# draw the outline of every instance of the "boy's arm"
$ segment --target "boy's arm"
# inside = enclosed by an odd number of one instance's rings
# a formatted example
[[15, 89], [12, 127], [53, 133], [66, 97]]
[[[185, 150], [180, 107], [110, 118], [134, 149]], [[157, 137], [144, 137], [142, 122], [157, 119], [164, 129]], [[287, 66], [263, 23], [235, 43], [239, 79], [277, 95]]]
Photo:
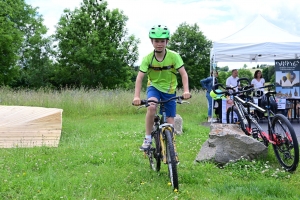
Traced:
[[133, 101], [134, 105], [138, 106], [139, 105], [141, 104], [140, 96], [140, 92], [142, 87], [142, 81], [145, 75], [145, 73], [144, 73], [140, 71], [139, 71], [137, 76], [136, 79], [135, 88], [135, 92]]
[[182, 80], [183, 88], [184, 92], [183, 90], [183, 95], [184, 99], [189, 99], [190, 97], [189, 87], [188, 80], [188, 76], [184, 67], [183, 65], [178, 71], [180, 73]]

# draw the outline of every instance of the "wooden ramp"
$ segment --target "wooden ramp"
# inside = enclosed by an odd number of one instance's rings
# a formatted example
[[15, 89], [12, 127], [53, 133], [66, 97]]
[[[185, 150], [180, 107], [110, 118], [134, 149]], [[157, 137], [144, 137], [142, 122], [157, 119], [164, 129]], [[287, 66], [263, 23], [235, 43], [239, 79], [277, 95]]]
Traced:
[[0, 106], [0, 148], [26, 147], [43, 146], [57, 147], [60, 139], [62, 126], [62, 109], [52, 108], [35, 107], [21, 106]]

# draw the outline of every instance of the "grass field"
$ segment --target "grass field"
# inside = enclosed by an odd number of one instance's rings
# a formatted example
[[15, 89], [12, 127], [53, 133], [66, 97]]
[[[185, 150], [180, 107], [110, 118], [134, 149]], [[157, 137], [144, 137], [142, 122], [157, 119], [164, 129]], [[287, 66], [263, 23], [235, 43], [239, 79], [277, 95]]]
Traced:
[[200, 124], [206, 119], [207, 107], [205, 93], [201, 91], [192, 91], [193, 98], [189, 100], [191, 104], [178, 105], [178, 113], [183, 117], [183, 134], [176, 137], [176, 141], [180, 162], [178, 168], [180, 189], [178, 193], [174, 193], [169, 185], [167, 166], [163, 166], [159, 173], [150, 170], [148, 161], [138, 149], [142, 142], [144, 135], [144, 123], [145, 109], [137, 110], [131, 103], [133, 96], [133, 91], [114, 90], [69, 90], [53, 91], [49, 90], [31, 91], [26, 90], [18, 91], [13, 91], [6, 88], [1, 88], [1, 105], [36, 106], [58, 108], [63, 108], [63, 128], [59, 147], [55, 148], [45, 147], [0, 149], [0, 172], [1, 176], [0, 185], [0, 199], [74, 199], [78, 200], [107, 199], [181, 199], [185, 200], [198, 199], [300, 199], [300, 178], [299, 169], [294, 173], [289, 173], [281, 170], [270, 147], [268, 157], [264, 160], [247, 161], [243, 159], [236, 163], [220, 167], [210, 162], [196, 163], [195, 159], [202, 145], [208, 138], [209, 128]]

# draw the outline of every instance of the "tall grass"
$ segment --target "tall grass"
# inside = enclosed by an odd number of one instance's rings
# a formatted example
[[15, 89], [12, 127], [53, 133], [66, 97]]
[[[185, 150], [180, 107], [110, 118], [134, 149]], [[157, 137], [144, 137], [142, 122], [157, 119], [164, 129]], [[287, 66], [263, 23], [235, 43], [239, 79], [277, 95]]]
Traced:
[[[133, 97], [133, 91], [115, 90], [101, 90], [67, 89], [56, 91], [42, 89], [38, 91], [28, 91], [24, 90], [14, 91], [7, 88], [1, 88], [1, 105], [7, 105], [53, 107], [63, 109], [63, 127], [59, 147], [55, 148], [45, 147], [0, 149], [0, 199], [158, 199], [296, 199], [300, 196], [299, 187], [299, 170], [292, 174], [286, 172], [281, 169], [270, 148], [269, 155], [265, 160], [257, 160], [252, 162], [242, 159], [236, 163], [231, 163], [221, 168], [210, 162], [195, 163], [195, 159], [202, 145], [208, 138], [209, 128], [200, 124], [206, 119], [207, 107], [204, 91], [192, 91], [193, 98], [189, 100], [191, 104], [178, 105], [177, 112], [183, 117], [183, 129], [184, 133], [176, 138], [180, 163], [178, 167], [180, 189], [178, 193], [174, 193], [168, 183], [167, 166], [162, 166], [161, 172], [157, 173], [150, 170], [148, 161], [138, 149], [142, 142], [144, 134], [144, 120], [146, 109], [138, 109], [131, 105]], [[141, 97], [146, 97], [144, 92]]]

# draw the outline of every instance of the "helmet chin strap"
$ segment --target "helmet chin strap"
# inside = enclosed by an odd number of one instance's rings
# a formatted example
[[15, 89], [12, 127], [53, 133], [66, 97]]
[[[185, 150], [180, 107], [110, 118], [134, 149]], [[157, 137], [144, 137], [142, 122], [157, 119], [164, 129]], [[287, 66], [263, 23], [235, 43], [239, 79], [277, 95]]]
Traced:
[[162, 53], [164, 51], [159, 51], [155, 50], [156, 53]]

